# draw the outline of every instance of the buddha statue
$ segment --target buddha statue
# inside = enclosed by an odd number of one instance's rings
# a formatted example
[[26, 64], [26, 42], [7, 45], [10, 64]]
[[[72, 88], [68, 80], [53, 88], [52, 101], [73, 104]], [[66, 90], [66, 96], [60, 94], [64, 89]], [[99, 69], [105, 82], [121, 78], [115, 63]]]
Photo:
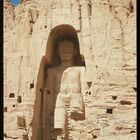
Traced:
[[[42, 87], [38, 87], [37, 90], [39, 89], [40, 95], [36, 95], [35, 108], [33, 122], [33, 133], [32, 140], [62, 140], [60, 139], [68, 140], [73, 139], [71, 135], [70, 134], [71, 124], [71, 120], [77, 121], [78, 120], [83, 120], [85, 117], [85, 109], [83, 96], [82, 92], [82, 88], [85, 88], [82, 81], [83, 81], [82, 77], [84, 76], [85, 68], [81, 62], [83, 61], [78, 61], [76, 60], [80, 60], [78, 52], [80, 51], [75, 46], [74, 41], [68, 38], [64, 37], [60, 39], [59, 38], [55, 46], [54, 51], [55, 49], [55, 54], [57, 57], [59, 64], [56, 66], [49, 67], [46, 74], [43, 74], [42, 78], [37, 77], [42, 84]], [[45, 56], [42, 60], [42, 64], [44, 62], [46, 65]], [[41, 69], [41, 64], [40, 66], [40, 71]], [[45, 81], [43, 82], [43, 84], [41, 80]], [[36, 99], [39, 98], [41, 99]]]

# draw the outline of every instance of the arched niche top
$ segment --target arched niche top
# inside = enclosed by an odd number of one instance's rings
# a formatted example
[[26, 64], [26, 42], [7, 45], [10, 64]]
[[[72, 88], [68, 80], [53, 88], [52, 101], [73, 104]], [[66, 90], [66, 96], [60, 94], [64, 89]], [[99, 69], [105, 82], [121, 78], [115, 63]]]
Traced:
[[74, 45], [77, 49], [78, 55], [77, 53], [76, 63], [75, 65], [81, 66], [85, 65], [84, 61], [84, 57], [81, 55], [80, 54], [80, 50], [78, 37], [76, 31], [71, 25], [64, 24], [56, 26], [52, 29], [49, 35], [47, 44], [46, 49], [46, 53], [47, 59], [51, 65], [55, 66], [59, 65], [60, 62], [59, 61], [57, 57], [57, 50], [56, 46], [57, 47], [60, 40], [65, 40], [63, 39], [71, 40], [74, 44]]

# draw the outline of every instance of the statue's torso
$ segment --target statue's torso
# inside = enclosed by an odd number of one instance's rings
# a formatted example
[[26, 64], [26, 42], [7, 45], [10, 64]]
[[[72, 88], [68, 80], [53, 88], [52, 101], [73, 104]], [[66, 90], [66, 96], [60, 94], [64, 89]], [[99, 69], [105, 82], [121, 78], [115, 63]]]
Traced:
[[80, 76], [81, 70], [85, 67], [70, 67], [66, 69], [61, 67], [62, 66], [60, 66], [53, 68], [49, 69], [48, 75], [50, 72], [52, 76], [53, 74], [53, 80], [54, 78], [53, 82], [55, 94], [59, 94], [57, 93], [60, 92], [60, 89], [69, 88], [73, 89], [73, 92], [80, 92]]
[[[54, 122], [54, 113], [57, 97], [58, 99], [58, 95], [62, 93], [63, 94], [67, 93], [68, 94], [75, 93], [73, 94], [80, 93], [81, 91], [81, 71], [85, 68], [83, 67], [71, 67], [67, 68], [67, 69], [60, 66], [57, 67], [51, 68], [50, 68], [47, 73], [48, 73], [48, 76], [45, 87], [46, 90], [44, 92], [45, 97], [44, 99], [45, 109], [44, 109], [46, 113], [44, 113], [44, 118], [46, 118], [45, 123], [47, 125], [49, 121], [51, 125], [51, 129], [47, 126], [46, 129], [47, 131], [53, 130]], [[50, 94], [48, 94], [48, 89], [50, 92]], [[48, 129], [50, 129], [50, 130], [47, 130]], [[52, 133], [51, 135], [53, 135]]]

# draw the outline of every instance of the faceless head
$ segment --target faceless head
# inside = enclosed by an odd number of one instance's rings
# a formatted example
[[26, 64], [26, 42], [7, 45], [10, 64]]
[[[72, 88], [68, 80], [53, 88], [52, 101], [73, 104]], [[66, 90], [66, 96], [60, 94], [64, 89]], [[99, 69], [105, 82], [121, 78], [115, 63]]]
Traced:
[[63, 60], [67, 60], [68, 61], [73, 60], [76, 55], [76, 50], [72, 41], [67, 40], [63, 40], [65, 41], [60, 42], [58, 47], [58, 51], [60, 59]]

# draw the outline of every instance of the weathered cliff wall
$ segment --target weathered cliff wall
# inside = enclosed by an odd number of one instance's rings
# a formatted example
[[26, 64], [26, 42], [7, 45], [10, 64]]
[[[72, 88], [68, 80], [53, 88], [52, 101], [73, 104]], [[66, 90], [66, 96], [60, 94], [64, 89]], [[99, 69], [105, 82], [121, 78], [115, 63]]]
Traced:
[[19, 139], [30, 139], [32, 134], [32, 119], [35, 94], [35, 88], [38, 70], [41, 56], [45, 54], [46, 46], [49, 34], [52, 28], [58, 25], [64, 24], [68, 24], [72, 26], [76, 29], [79, 39], [81, 52], [85, 58], [87, 70], [87, 80], [93, 81], [89, 92], [85, 93], [86, 115], [86, 120], [78, 122], [78, 126], [73, 126], [73, 132], [74, 140], [90, 140], [95, 139], [100, 140], [104, 139], [105, 140], [136, 140], [136, 58], [136, 0], [60, 0], [62, 1], [56, 0], [32, 0], [28, 1], [26, 0], [16, 6], [11, 5], [9, 2], [4, 2], [4, 82], [4, 139]]

